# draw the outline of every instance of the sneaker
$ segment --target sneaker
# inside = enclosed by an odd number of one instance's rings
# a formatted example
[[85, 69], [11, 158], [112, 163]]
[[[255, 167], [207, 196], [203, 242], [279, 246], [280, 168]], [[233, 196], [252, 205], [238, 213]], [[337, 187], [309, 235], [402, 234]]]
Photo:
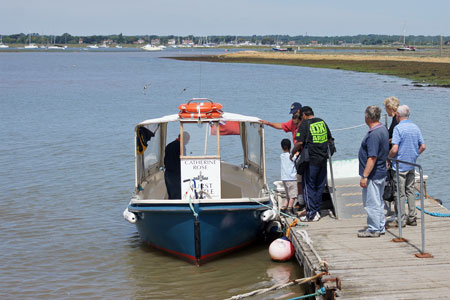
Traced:
[[414, 219], [410, 220], [408, 219], [406, 223], [406, 225], [413, 226], [417, 226], [417, 221], [415, 217]]
[[367, 230], [362, 231], [358, 232], [357, 237], [360, 238], [369, 238], [380, 237], [380, 232], [375, 232]]
[[295, 214], [293, 208], [288, 208], [286, 213], [291, 216], [295, 216]]
[[[366, 227], [360, 230], [358, 230], [358, 234], [359, 233], [363, 232], [368, 231], [368, 226], [366, 226]], [[379, 234], [381, 235], [385, 235], [385, 231], [383, 231], [381, 232], [380, 230]]]
[[306, 209], [304, 209], [302, 210], [297, 212], [297, 216], [301, 217], [302, 216], [306, 216]]
[[[388, 224], [386, 224], [390, 227], [395, 228], [393, 227], [398, 227], [398, 223], [397, 220], [395, 220], [393, 221]], [[402, 227], [406, 227], [406, 222], [404, 221], [402, 221]]]
[[300, 221], [305, 222], [316, 222], [320, 220], [320, 214], [317, 212], [313, 218], [309, 219], [308, 219], [307, 215], [305, 215], [301, 217], [300, 216]]

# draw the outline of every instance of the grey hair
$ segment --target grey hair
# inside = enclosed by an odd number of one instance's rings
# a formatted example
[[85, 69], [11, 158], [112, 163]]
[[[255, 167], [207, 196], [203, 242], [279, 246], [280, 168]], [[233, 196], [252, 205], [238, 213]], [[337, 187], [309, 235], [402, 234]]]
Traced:
[[374, 105], [370, 105], [372, 106], [368, 106], [365, 111], [365, 114], [370, 121], [374, 122], [378, 122], [380, 119], [381, 114], [381, 110], [378, 106]]
[[410, 110], [408, 106], [406, 105], [402, 105], [397, 108], [397, 113], [398, 113], [400, 117], [405, 118], [409, 118], [410, 114]]
[[395, 112], [396, 112], [398, 107], [400, 104], [400, 103], [399, 99], [394, 96], [389, 96], [391, 97], [386, 98], [383, 103], [385, 106], [391, 109]]

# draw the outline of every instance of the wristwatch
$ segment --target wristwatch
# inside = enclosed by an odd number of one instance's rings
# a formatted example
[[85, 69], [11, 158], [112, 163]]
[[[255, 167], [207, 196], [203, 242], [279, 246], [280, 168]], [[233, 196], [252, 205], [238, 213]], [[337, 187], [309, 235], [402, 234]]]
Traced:
[[363, 179], [368, 179], [368, 177], [363, 175], [360, 177]]

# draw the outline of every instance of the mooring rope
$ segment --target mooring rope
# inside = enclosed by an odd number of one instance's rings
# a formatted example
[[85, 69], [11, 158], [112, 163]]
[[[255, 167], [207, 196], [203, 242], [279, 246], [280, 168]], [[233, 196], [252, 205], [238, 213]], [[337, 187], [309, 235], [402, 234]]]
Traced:
[[287, 283], [281, 284], [277, 284], [269, 288], [255, 290], [255, 291], [250, 292], [243, 294], [238, 295], [225, 299], [226, 300], [237, 300], [256, 295], [258, 295], [271, 291], [276, 290], [290, 286], [296, 284], [300, 285], [309, 282], [325, 275], [326, 275], [326, 272], [322, 272], [311, 277], [309, 277], [301, 279], [297, 279]]
[[316, 291], [315, 293], [306, 295], [293, 298], [287, 299], [290, 300], [296, 300], [303, 299], [307, 298], [312, 297], [323, 295], [327, 294], [326, 293], [326, 291], [324, 287], [322, 287], [322, 288]]
[[345, 128], [336, 129], [332, 130], [332, 132], [341, 131], [352, 129], [357, 128], [364, 126], [368, 126], [364, 123], [359, 125], [358, 125]]
[[309, 237], [309, 236], [306, 230], [301, 230], [297, 231], [308, 245], [313, 253], [316, 257], [319, 262], [319, 264], [327, 269], [328, 264], [327, 261], [323, 260], [322, 259], [315, 249], [312, 244], [313, 242]]
[[[251, 198], [249, 198], [250, 200], [255, 202], [260, 205], [269, 209], [274, 209], [274, 207], [273, 206], [269, 206], [264, 204], [260, 202], [255, 199]], [[297, 217], [284, 213], [280, 211], [279, 210], [279, 214], [284, 216], [286, 217], [293, 218], [299, 220]], [[301, 224], [296, 224], [296, 226], [308, 226], [307, 224], [299, 223]], [[273, 192], [274, 191], [270, 190], [269, 193]]]
[[[439, 217], [450, 217], [450, 213], [432, 212], [430, 212], [424, 209], [424, 213], [430, 215], [430, 216]], [[420, 196], [420, 194], [418, 193], [416, 193], [416, 200], [418, 200]], [[428, 198], [431, 199], [435, 201], [437, 201], [436, 200], [427, 195], [425, 195], [427, 199]], [[416, 210], [417, 208], [420, 212], [421, 210], [422, 209], [418, 206], [416, 206]], [[406, 198], [405, 202], [408, 203], [408, 201]]]

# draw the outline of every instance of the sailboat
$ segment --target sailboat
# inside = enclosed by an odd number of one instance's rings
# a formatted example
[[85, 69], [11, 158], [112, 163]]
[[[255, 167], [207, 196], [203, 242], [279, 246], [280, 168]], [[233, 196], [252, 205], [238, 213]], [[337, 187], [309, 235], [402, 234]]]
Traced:
[[40, 48], [36, 45], [37, 44], [31, 43], [31, 35], [29, 35], [28, 41], [28, 45], [25, 45], [24, 48], [27, 49], [36, 49]]
[[2, 36], [0, 36], [0, 49], [4, 49], [9, 48], [9, 46], [3, 43], [2, 38]]
[[54, 36], [53, 39], [52, 45], [48, 46], [47, 49], [52, 50], [64, 50], [68, 47], [66, 46], [57, 45], [56, 42], [56, 36]]
[[404, 25], [403, 30], [403, 45], [405, 46], [398, 48], [397, 47], [397, 51], [414, 51], [416, 50], [415, 47], [411, 46], [407, 46], [406, 43], [405, 38], [405, 34], [406, 30]]

